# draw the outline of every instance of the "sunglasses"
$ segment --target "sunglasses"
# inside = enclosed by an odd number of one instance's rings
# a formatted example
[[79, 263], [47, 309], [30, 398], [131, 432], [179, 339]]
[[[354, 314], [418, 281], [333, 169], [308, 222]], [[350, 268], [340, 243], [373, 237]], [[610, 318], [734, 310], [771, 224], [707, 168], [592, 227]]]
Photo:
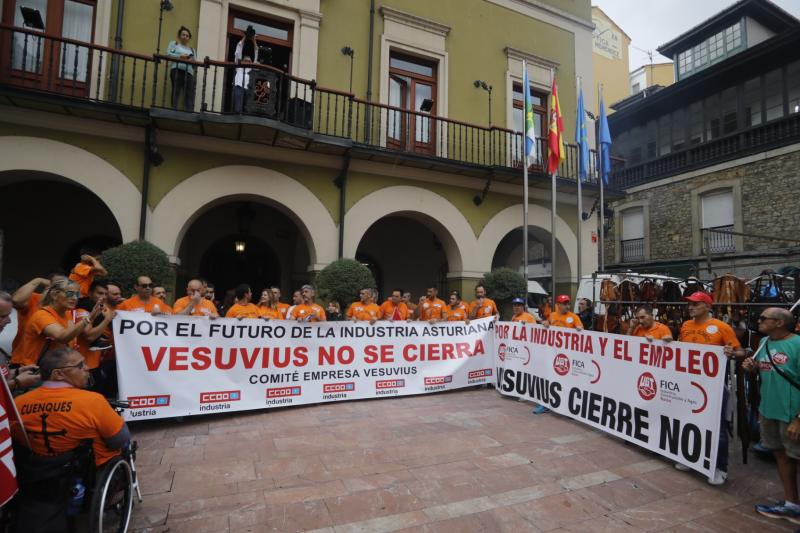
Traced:
[[56, 369], [67, 369], [71, 368], [84, 369], [85, 367], [85, 361], [80, 361], [80, 362], [74, 365], [69, 365], [61, 367], [57, 367]]
[[777, 320], [773, 317], [762, 316], [764, 315], [760, 316], [759, 315], [758, 320], [760, 321], [773, 320]]
[[153, 288], [154, 286], [154, 284], [153, 283], [150, 283], [146, 284], [139, 284], [138, 286], [141, 288]]

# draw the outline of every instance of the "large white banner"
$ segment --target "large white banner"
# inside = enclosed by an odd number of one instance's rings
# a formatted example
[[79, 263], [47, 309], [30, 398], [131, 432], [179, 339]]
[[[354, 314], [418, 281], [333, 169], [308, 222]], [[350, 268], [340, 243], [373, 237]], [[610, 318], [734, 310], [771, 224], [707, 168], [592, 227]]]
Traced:
[[498, 390], [503, 394], [533, 400], [553, 410], [665, 456], [711, 477], [715, 469], [726, 363], [721, 347], [674, 342], [648, 341], [643, 338], [514, 323], [498, 323], [494, 330]]
[[255, 319], [215, 319], [119, 312], [114, 321], [114, 340], [116, 348], [120, 398], [131, 402], [125, 418], [137, 420], [339, 401], [436, 392], [493, 382], [493, 321], [487, 318], [465, 323], [375, 322], [326, 322], [313, 324], [290, 321], [267, 321]]

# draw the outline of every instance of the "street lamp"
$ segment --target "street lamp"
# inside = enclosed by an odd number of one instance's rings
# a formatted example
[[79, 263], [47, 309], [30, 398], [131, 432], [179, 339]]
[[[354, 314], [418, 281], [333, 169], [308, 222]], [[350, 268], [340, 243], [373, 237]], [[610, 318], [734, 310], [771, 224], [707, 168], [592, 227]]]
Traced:
[[158, 31], [157, 46], [156, 55], [160, 54], [160, 41], [162, 32], [163, 16], [164, 11], [171, 11], [174, 7], [171, 0], [161, 0], [160, 5], [160, 9]]
[[354, 50], [349, 46], [344, 46], [341, 50], [342, 54], [350, 57], [350, 81], [349, 92], [352, 93], [353, 79], [353, 72]]
[[488, 122], [491, 127], [492, 121], [491, 112], [492, 108], [491, 104], [492, 94], [492, 86], [486, 82], [482, 80], [474, 80], [474, 88], [480, 88], [484, 90], [488, 93], [488, 99], [489, 109]]

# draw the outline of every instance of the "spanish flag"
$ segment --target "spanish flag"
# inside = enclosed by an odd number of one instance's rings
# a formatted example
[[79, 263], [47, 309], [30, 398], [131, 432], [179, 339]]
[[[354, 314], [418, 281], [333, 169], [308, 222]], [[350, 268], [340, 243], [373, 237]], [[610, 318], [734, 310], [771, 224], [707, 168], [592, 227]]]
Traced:
[[550, 107], [550, 119], [548, 139], [548, 173], [553, 174], [557, 173], [559, 164], [566, 158], [565, 150], [563, 140], [563, 133], [564, 129], [555, 79], [553, 78]]

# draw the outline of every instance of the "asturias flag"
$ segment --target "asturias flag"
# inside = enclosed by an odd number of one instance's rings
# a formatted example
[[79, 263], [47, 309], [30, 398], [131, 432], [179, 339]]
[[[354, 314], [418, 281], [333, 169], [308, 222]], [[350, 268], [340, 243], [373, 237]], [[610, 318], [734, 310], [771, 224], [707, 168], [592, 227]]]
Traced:
[[536, 139], [533, 106], [530, 94], [530, 87], [527, 68], [523, 74], [523, 85], [524, 119], [525, 141], [525, 150], [526, 162], [529, 165], [537, 160]]
[[578, 150], [578, 176], [581, 181], [587, 180], [589, 175], [589, 144], [585, 118], [584, 101], [581, 87], [579, 87], [579, 96], [577, 110], [575, 138]]
[[608, 186], [608, 177], [611, 169], [610, 152], [612, 141], [610, 133], [604, 105], [603, 99], [601, 96], [600, 109], [599, 140], [601, 149], [602, 167], [602, 178], [604, 183]]
[[548, 139], [548, 173], [555, 174], [561, 161], [563, 161], [566, 157], [563, 140], [563, 133], [564, 129], [555, 79], [553, 79], [551, 95], [551, 102], [550, 121]]

